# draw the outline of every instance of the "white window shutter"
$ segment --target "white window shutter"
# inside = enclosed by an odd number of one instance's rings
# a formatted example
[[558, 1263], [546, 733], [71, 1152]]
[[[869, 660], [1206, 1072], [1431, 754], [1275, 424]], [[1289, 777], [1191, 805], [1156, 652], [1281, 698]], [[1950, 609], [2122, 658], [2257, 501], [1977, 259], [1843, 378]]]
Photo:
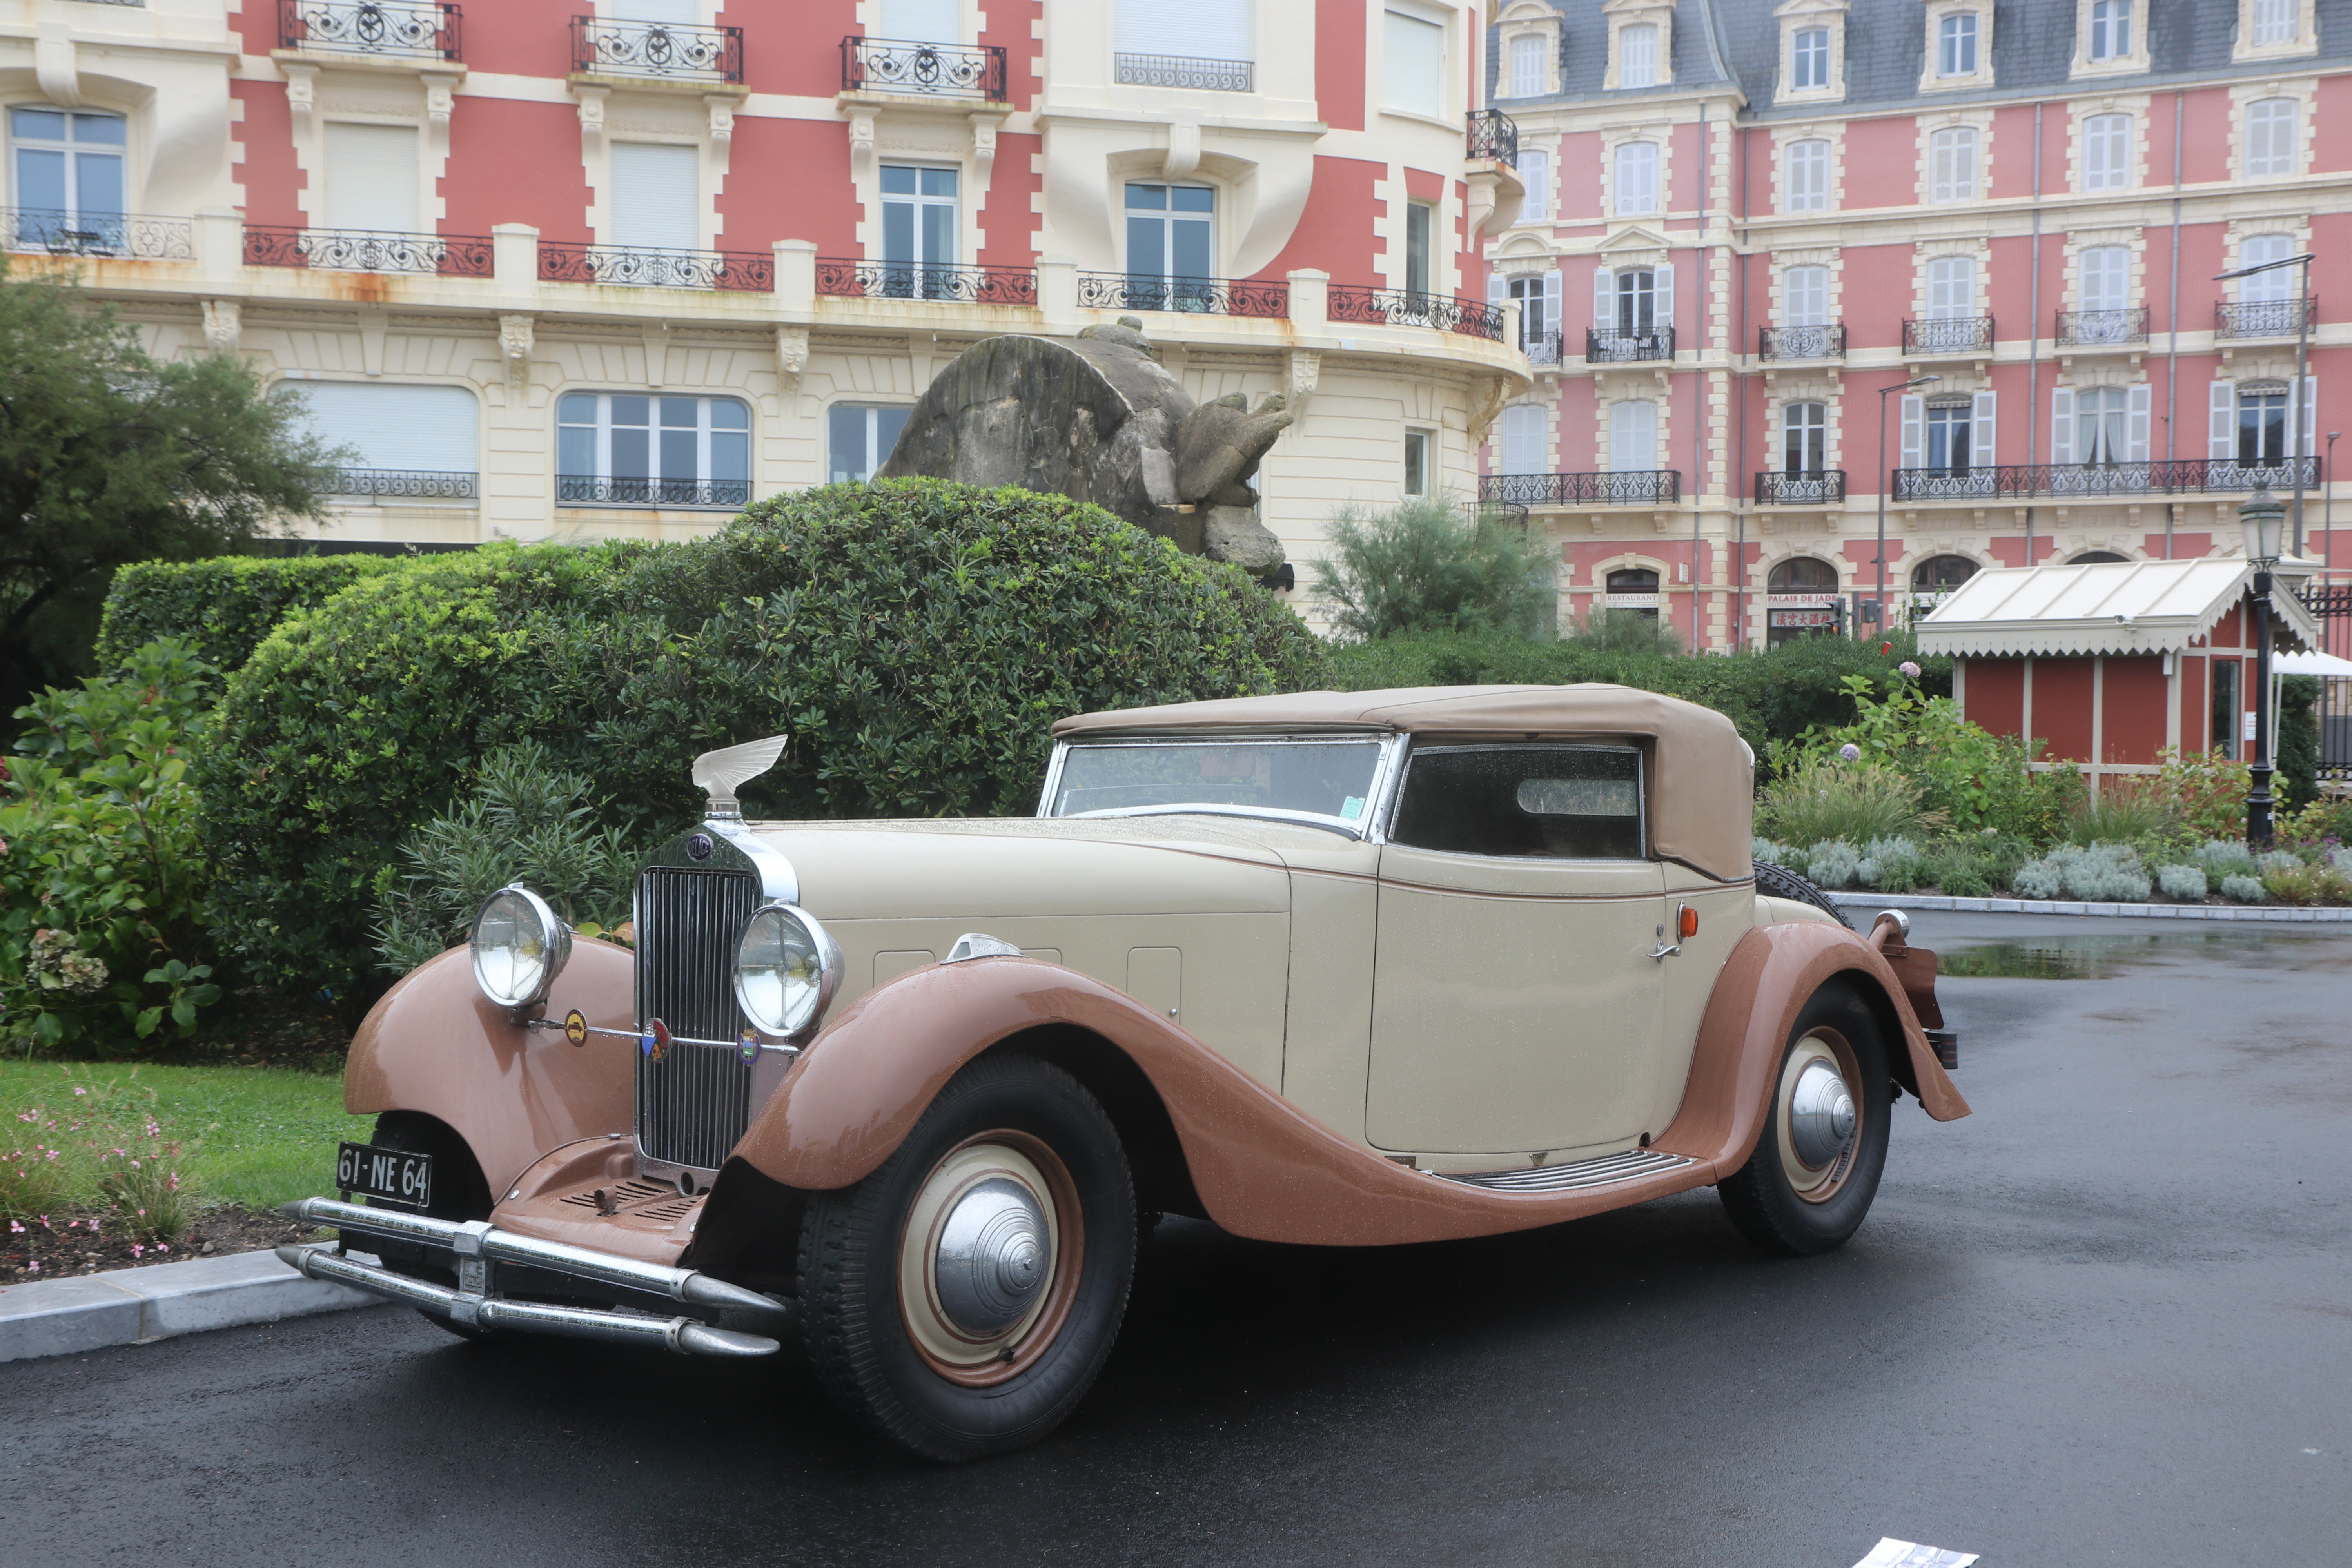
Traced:
[[2293, 449], [2302, 456], [2311, 456], [2315, 453], [2315, 376], [2306, 376], [2303, 380], [2300, 405], [2296, 412], [2296, 436]]
[[2054, 465], [2070, 465], [2074, 463], [2074, 391], [2062, 387], [2053, 390], [2052, 403], [2052, 422], [2050, 446], [2050, 461]]
[[1594, 277], [1593, 326], [1603, 332], [1613, 330], [1615, 323], [1616, 292], [1614, 270], [1607, 266], [1597, 268]]
[[1674, 326], [1674, 292], [1675, 267], [1670, 262], [1657, 266], [1654, 270], [1654, 325], [1661, 331]]
[[2233, 384], [2218, 380], [2210, 384], [2209, 394], [2209, 457], [2215, 460], [2228, 460], [2234, 457], [2235, 394]]
[[2152, 416], [2151, 387], [2144, 383], [2127, 389], [2126, 461], [2145, 462], [2150, 459]]
[[1917, 395], [1906, 395], [1901, 399], [1900, 468], [1916, 470], [1924, 465], [1925, 443], [1925, 399]]
[[1563, 272], [1556, 268], [1544, 275], [1545, 321], [1544, 330], [1549, 333], [1561, 332], [1564, 323], [1562, 314]]
[[1490, 305], [1499, 307], [1507, 302], [1509, 295], [1507, 279], [1498, 272], [1490, 271], [1487, 279], [1487, 300]]
[[1990, 389], [1974, 394], [1971, 411], [1971, 468], [1978, 469], [1990, 468], [1996, 464], [1996, 394]]

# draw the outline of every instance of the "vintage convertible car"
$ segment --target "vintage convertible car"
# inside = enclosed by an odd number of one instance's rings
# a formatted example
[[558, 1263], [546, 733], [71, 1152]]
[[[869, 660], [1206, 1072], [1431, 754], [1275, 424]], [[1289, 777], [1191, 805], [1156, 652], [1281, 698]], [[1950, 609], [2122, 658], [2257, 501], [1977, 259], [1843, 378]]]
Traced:
[[1351, 1246], [1425, 1242], [1538, 1227], [1712, 1183], [1738, 1229], [1769, 1251], [1815, 1254], [1843, 1243], [1872, 1203], [1902, 1091], [1938, 1121], [1966, 1114], [1934, 996], [1935, 963], [1891, 911], [1863, 937], [1801, 881], [1749, 859], [1753, 756], [1721, 715], [1623, 688], [1582, 685], [1312, 693], [1087, 714], [1062, 721], [1035, 819], [745, 823], [734, 792], [777, 759], [781, 737], [698, 759], [709, 820], [651, 858], [635, 888], [635, 951], [573, 936], [534, 892], [516, 886], [488, 900], [470, 941], [403, 979], [366, 1019], [349, 1058], [347, 1107], [378, 1116], [373, 1144], [341, 1149], [334, 1199], [303, 1199], [286, 1212], [341, 1239], [280, 1251], [299, 1269], [412, 1303], [468, 1338], [538, 1330], [724, 1356], [765, 1355], [797, 1331], [821, 1384], [865, 1426], [924, 1456], [961, 1459], [1036, 1441], [1083, 1398], [1120, 1326], [1143, 1217], [1177, 1213], [1272, 1242]]

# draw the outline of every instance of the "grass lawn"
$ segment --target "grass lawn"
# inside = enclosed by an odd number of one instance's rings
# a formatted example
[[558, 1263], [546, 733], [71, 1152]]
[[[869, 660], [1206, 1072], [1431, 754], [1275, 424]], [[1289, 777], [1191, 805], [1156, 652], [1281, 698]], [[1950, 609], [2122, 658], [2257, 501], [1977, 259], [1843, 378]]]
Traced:
[[188, 1170], [198, 1181], [200, 1200], [237, 1202], [258, 1208], [331, 1191], [338, 1140], [367, 1141], [373, 1120], [344, 1113], [341, 1076], [268, 1067], [199, 1067], [0, 1060], [0, 1150], [6, 1149], [16, 1114], [35, 1104], [54, 1108], [71, 1101], [73, 1086], [117, 1083], [122, 1091], [153, 1091], [152, 1111], [169, 1138], [190, 1145]]

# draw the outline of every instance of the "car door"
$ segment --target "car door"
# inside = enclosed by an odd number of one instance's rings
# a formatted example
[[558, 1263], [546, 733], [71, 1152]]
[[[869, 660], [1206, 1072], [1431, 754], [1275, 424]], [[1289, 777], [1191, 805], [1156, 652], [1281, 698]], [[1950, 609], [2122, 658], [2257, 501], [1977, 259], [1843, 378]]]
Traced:
[[1646, 1131], [1663, 996], [1664, 868], [1645, 853], [1643, 751], [1627, 743], [1507, 742], [1416, 746], [1380, 860], [1367, 1129], [1373, 1146], [1401, 1151], [1524, 1155], [1621, 1143]]

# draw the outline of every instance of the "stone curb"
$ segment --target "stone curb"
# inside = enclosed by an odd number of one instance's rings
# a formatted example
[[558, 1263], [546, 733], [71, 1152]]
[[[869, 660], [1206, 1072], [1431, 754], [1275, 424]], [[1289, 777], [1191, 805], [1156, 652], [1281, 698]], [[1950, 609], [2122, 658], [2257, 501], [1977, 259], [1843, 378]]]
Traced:
[[379, 1297], [346, 1286], [309, 1279], [265, 1250], [27, 1283], [0, 1289], [0, 1363], [159, 1340], [186, 1333], [383, 1303]]
[[2352, 923], [2352, 908], [2310, 908], [2095, 902], [2071, 900], [2045, 900], [1904, 894], [1873, 894], [1839, 891], [1825, 895], [1840, 906], [1944, 911], [2140, 918], [2278, 923]]

